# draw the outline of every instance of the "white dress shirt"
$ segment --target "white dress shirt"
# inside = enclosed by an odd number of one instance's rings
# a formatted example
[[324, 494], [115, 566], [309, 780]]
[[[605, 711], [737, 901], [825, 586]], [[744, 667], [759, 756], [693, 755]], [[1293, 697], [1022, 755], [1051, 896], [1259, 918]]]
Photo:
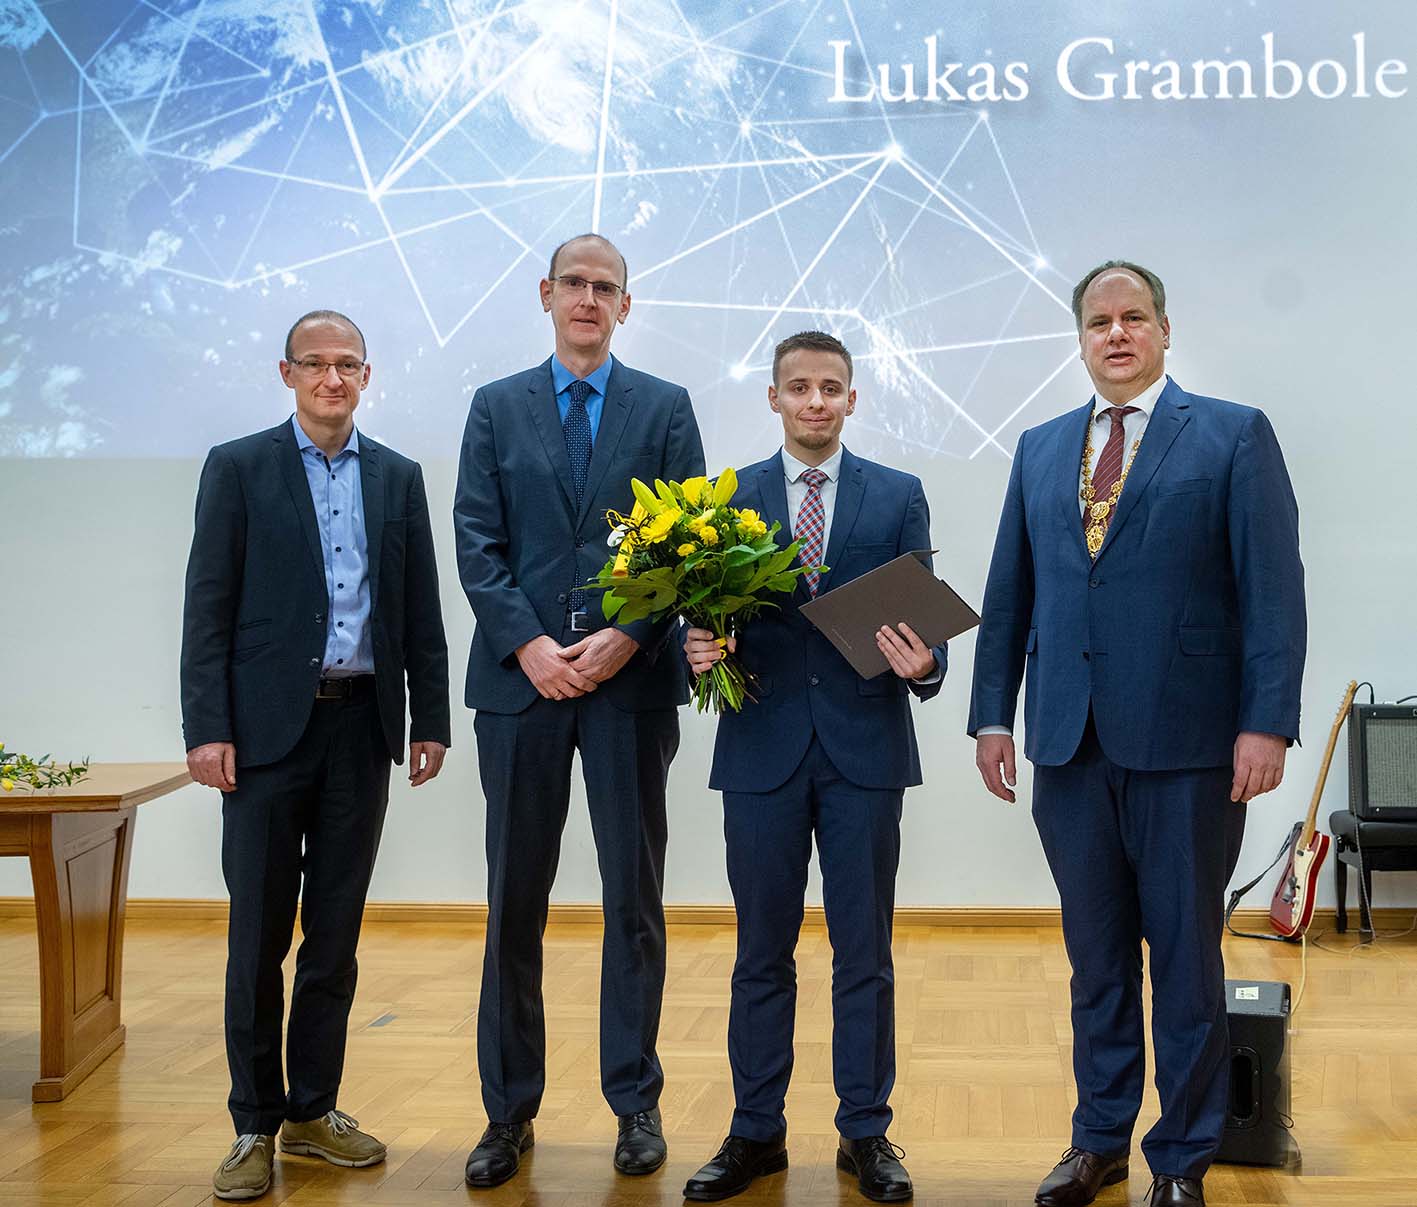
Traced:
[[[786, 483], [787, 502], [794, 538], [798, 515], [810, 487], [801, 477], [811, 467], [793, 456], [784, 448], [781, 453]], [[827, 475], [827, 480], [821, 484], [819, 491], [824, 515], [822, 533], [822, 559], [828, 545], [833, 517], [835, 500], [843, 453], [840, 445], [833, 455], [816, 467]]]
[[[1164, 374], [1129, 402], [1115, 404], [1094, 395], [1091, 428], [1093, 450], [1092, 467], [1094, 471], [1111, 431], [1112, 417], [1103, 413], [1114, 406], [1129, 406], [1139, 408], [1123, 418], [1125, 446], [1123, 453], [1123, 468], [1127, 467], [1130, 460], [1132, 444], [1140, 441], [1161, 393], [1169, 381], [1169, 377]], [[976, 732], [976, 737], [995, 734], [1012, 735], [1012, 730], [1006, 725], [981, 726]], [[1085, 505], [1081, 493], [1085, 483], [1083, 462], [1080, 458], [1078, 479], [1079, 487], [1078, 500], [1079, 520], [1083, 517]]]

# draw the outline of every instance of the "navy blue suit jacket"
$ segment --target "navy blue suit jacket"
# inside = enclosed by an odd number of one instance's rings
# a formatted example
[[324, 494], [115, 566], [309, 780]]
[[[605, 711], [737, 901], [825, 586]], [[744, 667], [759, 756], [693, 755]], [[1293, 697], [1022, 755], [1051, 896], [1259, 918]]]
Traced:
[[1076, 753], [1091, 708], [1102, 748], [1113, 762], [1138, 771], [1228, 766], [1238, 732], [1256, 731], [1297, 739], [1307, 632], [1296, 501], [1274, 431], [1260, 410], [1185, 392], [1171, 380], [1158, 399], [1097, 560], [1089, 561], [1080, 515], [1079, 470], [1091, 403], [1022, 434], [1016, 451], [989, 573], [977, 643], [969, 732], [990, 724], [1014, 726], [1017, 695], [1026, 670], [1025, 753], [1036, 765], [1061, 766]]
[[[184, 736], [187, 749], [213, 742], [234, 742], [238, 768], [273, 763], [289, 753], [304, 732], [312, 710], [326, 645], [329, 601], [319, 529], [301, 452], [289, 420], [273, 428], [212, 448], [204, 465], [197, 497], [194, 537], [187, 570], [180, 669]], [[426, 493], [419, 465], [360, 433], [358, 453], [367, 540], [376, 695], [385, 743], [395, 763], [403, 758], [406, 678], [411, 740], [450, 744], [447, 655]]]
[[[758, 676], [757, 703], [746, 702], [741, 713], [725, 712], [719, 720], [709, 787], [734, 792], [769, 792], [779, 787], [796, 771], [815, 733], [837, 770], [851, 783], [870, 789], [902, 789], [922, 782], [918, 751], [909, 705], [910, 690], [925, 700], [938, 693], [941, 682], [911, 686], [890, 671], [869, 680], [861, 678], [826, 638], [799, 613], [798, 606], [811, 598], [800, 580], [792, 596], [776, 596], [781, 608], [763, 610], [737, 637], [737, 652], [746, 668]], [[860, 576], [905, 553], [930, 548], [928, 507], [919, 478], [859, 458], [844, 449], [825, 561], [829, 569], [819, 582], [819, 594]], [[754, 508], [768, 524], [781, 522], [783, 544], [792, 539], [781, 453], [741, 471], [733, 506]], [[941, 679], [947, 667], [947, 647], [934, 648]]]
[[[630, 481], [679, 480], [705, 473], [702, 443], [688, 394], [684, 388], [613, 362], [581, 507], [578, 511], [549, 361], [478, 389], [473, 398], [463, 440], [453, 514], [459, 574], [477, 621], [467, 669], [465, 703], [470, 708], [511, 715], [527, 708], [539, 695], [514, 656], [517, 648], [543, 633], [561, 640], [571, 588], [590, 581], [608, 559], [606, 509], [629, 513], [634, 503]], [[641, 646], [619, 673], [596, 690], [628, 712], [675, 707], [687, 700], [687, 681], [680, 657], [661, 657], [669, 625], [620, 624]], [[606, 628], [599, 592], [588, 592], [589, 629]]]

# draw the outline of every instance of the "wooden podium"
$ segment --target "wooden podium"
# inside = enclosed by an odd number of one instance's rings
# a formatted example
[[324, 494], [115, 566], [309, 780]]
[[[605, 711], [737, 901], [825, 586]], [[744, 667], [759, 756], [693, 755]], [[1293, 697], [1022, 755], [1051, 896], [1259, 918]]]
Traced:
[[72, 787], [0, 793], [0, 855], [26, 855], [30, 858], [38, 928], [40, 964], [40, 1079], [33, 1085], [34, 1102], [59, 1102], [125, 1040], [120, 1011], [123, 938], [127, 888], [136, 806], [190, 783], [185, 764], [176, 763], [91, 764], [87, 778]]

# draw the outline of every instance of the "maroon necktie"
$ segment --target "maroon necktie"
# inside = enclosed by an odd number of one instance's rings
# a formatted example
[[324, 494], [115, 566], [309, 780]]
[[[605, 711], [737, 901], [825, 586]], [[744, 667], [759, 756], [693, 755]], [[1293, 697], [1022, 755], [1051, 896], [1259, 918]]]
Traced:
[[[799, 508], [794, 529], [794, 537], [799, 543], [799, 561], [802, 566], [813, 566], [821, 564], [825, 515], [819, 488], [828, 480], [828, 474], [814, 466], [803, 471], [801, 479], [807, 486], [807, 492]], [[810, 594], [816, 596], [819, 574], [809, 573], [803, 576]]]
[[[1103, 502], [1110, 499], [1112, 491], [1122, 474], [1125, 460], [1125, 445], [1124, 416], [1137, 412], [1140, 408], [1128, 406], [1124, 407], [1110, 407], [1100, 412], [1110, 418], [1110, 432], [1102, 452], [1095, 465], [1092, 481], [1094, 492], [1094, 502]], [[1090, 527], [1095, 522], [1085, 507], [1083, 515], [1084, 528]], [[1104, 532], [1112, 517], [1110, 510], [1101, 521]]]

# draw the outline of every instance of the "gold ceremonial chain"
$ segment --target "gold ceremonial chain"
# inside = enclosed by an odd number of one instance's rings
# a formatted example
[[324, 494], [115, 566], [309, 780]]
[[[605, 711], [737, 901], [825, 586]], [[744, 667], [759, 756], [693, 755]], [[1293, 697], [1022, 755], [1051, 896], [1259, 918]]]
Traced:
[[1082, 476], [1084, 481], [1079, 495], [1087, 510], [1087, 515], [1090, 521], [1085, 527], [1086, 542], [1090, 557], [1095, 560], [1103, 543], [1109, 516], [1115, 508], [1141, 443], [1140, 437], [1133, 443], [1126, 463], [1106, 500], [1096, 500], [1096, 492], [1092, 483], [1094, 450], [1092, 440], [1092, 423], [1090, 420], [1086, 434]]

